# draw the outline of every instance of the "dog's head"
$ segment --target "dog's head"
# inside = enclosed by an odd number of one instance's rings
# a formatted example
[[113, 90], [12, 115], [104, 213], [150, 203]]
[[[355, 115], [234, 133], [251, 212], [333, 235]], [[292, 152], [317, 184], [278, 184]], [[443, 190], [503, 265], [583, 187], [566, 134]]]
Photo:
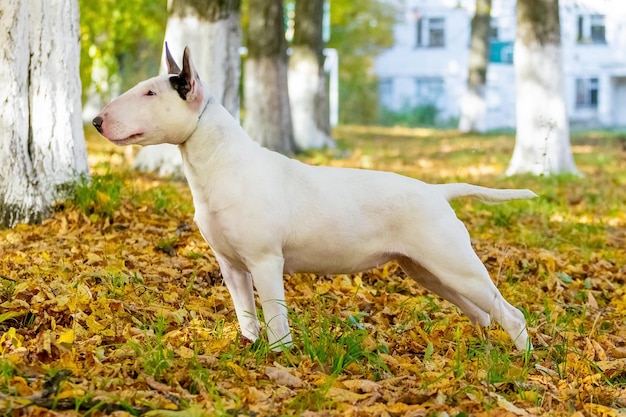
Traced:
[[205, 91], [191, 59], [189, 48], [184, 49], [182, 71], [172, 57], [166, 43], [166, 56], [169, 74], [151, 78], [138, 84], [105, 106], [93, 120], [93, 124], [102, 135], [117, 145], [127, 145], [131, 144], [148, 145], [163, 143], [179, 144], [184, 142], [195, 130], [205, 102]]

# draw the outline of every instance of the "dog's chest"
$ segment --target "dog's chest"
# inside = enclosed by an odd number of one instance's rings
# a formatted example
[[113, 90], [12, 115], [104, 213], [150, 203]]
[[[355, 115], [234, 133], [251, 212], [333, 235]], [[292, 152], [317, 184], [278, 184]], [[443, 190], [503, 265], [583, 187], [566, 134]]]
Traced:
[[228, 236], [228, 227], [223, 224], [223, 220], [219, 214], [214, 212], [210, 212], [207, 208], [202, 205], [197, 205], [194, 219], [204, 239], [215, 253], [229, 261], [232, 265], [241, 269], [245, 269], [244, 262], [240, 257], [235, 247], [236, 246]]
[[213, 215], [207, 210], [202, 207], [196, 207], [196, 211], [194, 219], [203, 237], [212, 248], [220, 253], [227, 249], [228, 241], [223, 231], [222, 227], [220, 227], [217, 216], [214, 213]]

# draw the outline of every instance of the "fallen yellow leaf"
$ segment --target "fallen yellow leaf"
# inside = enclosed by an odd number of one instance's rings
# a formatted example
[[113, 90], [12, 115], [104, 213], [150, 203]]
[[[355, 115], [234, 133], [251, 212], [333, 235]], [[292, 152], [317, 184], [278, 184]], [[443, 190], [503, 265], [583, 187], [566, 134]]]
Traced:
[[74, 343], [75, 337], [75, 333], [73, 329], [69, 329], [63, 333], [58, 336], [57, 341], [58, 344], [66, 343], [70, 344]]
[[303, 386], [304, 382], [299, 378], [291, 374], [285, 369], [272, 366], [267, 366], [265, 369], [265, 373], [271, 380], [280, 385], [294, 388]]

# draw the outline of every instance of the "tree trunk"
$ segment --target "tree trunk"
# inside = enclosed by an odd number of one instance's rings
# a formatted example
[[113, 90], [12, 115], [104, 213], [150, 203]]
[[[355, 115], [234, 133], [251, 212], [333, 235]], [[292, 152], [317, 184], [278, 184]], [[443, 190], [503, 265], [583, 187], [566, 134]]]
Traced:
[[489, 35], [491, 11], [491, 0], [476, 0], [476, 11], [471, 23], [471, 35], [469, 57], [469, 69], [467, 85], [467, 90], [462, 100], [461, 107], [461, 115], [459, 123], [459, 130], [463, 132], [484, 132], [486, 129], [485, 125], [486, 109], [486, 80], [489, 51]]
[[249, 0], [250, 14], [248, 49], [248, 56], [245, 63], [244, 76], [244, 94], [246, 113], [244, 127], [251, 137], [262, 145], [276, 151], [286, 154], [295, 152], [292, 124], [287, 86], [287, 70], [286, 41], [284, 35], [283, 0]]
[[295, 27], [292, 45], [292, 54], [289, 59], [289, 67], [288, 82], [295, 143], [298, 149], [320, 148], [335, 145], [330, 135], [330, 126], [327, 89], [324, 68], [322, 26], [324, 0], [298, 0], [295, 7]]
[[517, 0], [517, 35], [514, 54], [514, 61], [516, 77], [516, 93], [517, 129], [515, 149], [506, 174], [530, 173], [537, 175], [546, 175], [558, 173], [577, 173], [570, 144], [568, 119], [565, 105], [560, 38], [559, 7], [558, 0]]
[[18, 223], [36, 223], [50, 214], [52, 203], [68, 197], [69, 184], [88, 174], [88, 164], [81, 118], [81, 88], [79, 72], [79, 14], [77, 0], [52, 0], [45, 2], [37, 0], [4, 0], [0, 17], [0, 32], [3, 39], [0, 43], [0, 102], [4, 104], [0, 116], [0, 227], [12, 227]]
[[[235, 118], [239, 120], [239, 94], [241, 30], [240, 0], [213, 0], [201, 2], [194, 0], [168, 0], [168, 19], [165, 38], [174, 58], [180, 61], [185, 46], [189, 46], [194, 55], [194, 62], [201, 79], [207, 84], [210, 92]], [[138, 154], [133, 166], [143, 172], [158, 171], [160, 175], [182, 174], [182, 159], [174, 145], [164, 144], [142, 148]], [[164, 57], [162, 61], [161, 73], [167, 73]]]
[[[238, 119], [240, 107], [239, 96], [240, 67], [241, 25], [241, 0], [212, 0], [200, 2], [196, 0], [168, 0], [168, 7], [169, 15], [165, 38], [173, 55], [177, 60], [181, 59], [185, 46], [189, 46], [194, 55], [194, 63], [201, 79], [208, 85], [211, 95], [219, 101], [234, 117]], [[167, 73], [163, 58], [162, 73]]]

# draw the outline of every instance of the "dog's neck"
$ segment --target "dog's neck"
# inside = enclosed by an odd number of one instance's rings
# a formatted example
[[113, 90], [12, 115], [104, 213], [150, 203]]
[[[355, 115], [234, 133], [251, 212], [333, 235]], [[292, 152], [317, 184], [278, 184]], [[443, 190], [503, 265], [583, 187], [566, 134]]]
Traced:
[[[205, 102], [198, 116], [198, 125], [200, 121], [200, 120], [203, 116], [209, 104], [214, 101], [214, 98], [212, 96], [208, 96], [210, 97], [206, 98]], [[197, 127], [196, 128], [197, 130]]]
[[260, 147], [256, 142], [252, 141], [239, 124], [225, 108], [214, 99], [209, 99], [200, 114], [197, 127], [188, 139], [179, 145], [180, 150], [183, 160], [184, 171], [195, 201], [199, 199], [206, 199], [212, 194], [211, 189], [220, 182], [225, 183], [232, 177], [234, 168], [241, 167], [240, 161], [251, 162], [258, 153], [252, 149]]
[[194, 135], [196, 131], [199, 127], [200, 126], [200, 122], [206, 110], [209, 105], [210, 104], [216, 100], [211, 96], [210, 96], [206, 98], [205, 99], [202, 105], [201, 103], [202, 108], [198, 115], [198, 117], [195, 128], [189, 136], [190, 137], [185, 140], [185, 142]]

